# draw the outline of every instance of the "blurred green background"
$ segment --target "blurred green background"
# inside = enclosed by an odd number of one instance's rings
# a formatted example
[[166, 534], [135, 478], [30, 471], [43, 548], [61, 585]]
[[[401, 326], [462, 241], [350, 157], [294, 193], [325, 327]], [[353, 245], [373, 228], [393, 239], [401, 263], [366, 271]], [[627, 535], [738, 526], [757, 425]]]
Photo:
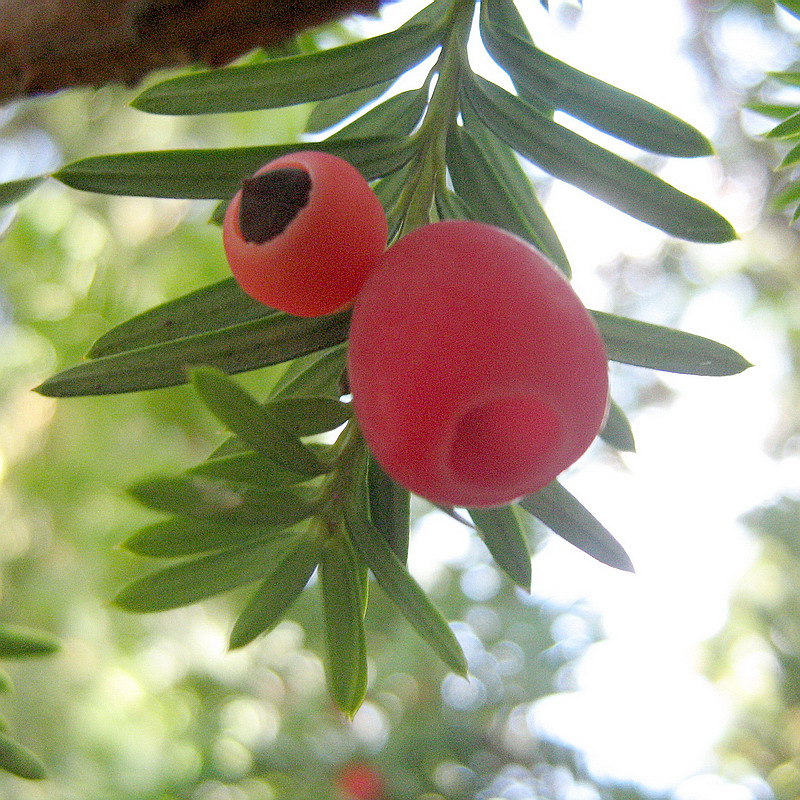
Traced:
[[[225, 654], [231, 596], [148, 618], [115, 610], [109, 602], [120, 585], [148, 566], [116, 546], [153, 516], [125, 496], [125, 486], [150, 474], [178, 472], [206, 457], [224, 435], [186, 387], [116, 397], [53, 401], [30, 391], [45, 377], [79, 360], [97, 336], [136, 313], [227, 275], [220, 239], [208, 204], [80, 194], [49, 180], [0, 220], [0, 619], [45, 629], [62, 639], [62, 652], [51, 658], [7, 664], [16, 691], [0, 700], [11, 734], [43, 757], [51, 778], [35, 783], [0, 774], [0, 797], [14, 800], [271, 800], [344, 797], [340, 774], [348, 765], [367, 763], [384, 778], [384, 793], [362, 799], [592, 800], [599, 798], [673, 797], [677, 800], [798, 798], [800, 783], [800, 477], [793, 492], [780, 487], [743, 518], [752, 539], [752, 554], [720, 630], [696, 651], [696, 667], [727, 697], [733, 712], [716, 749], [705, 754], [706, 767], [675, 786], [655, 788], [592, 772], [588, 756], [543, 732], [531, 711], [537, 699], [574, 688], [573, 672], [584, 654], [607, 635], [599, 612], [586, 601], [566, 605], [538, 591], [531, 600], [499, 576], [479, 541], [462, 537], [451, 555], [432, 554], [423, 583], [460, 635], [474, 678], [470, 683], [449, 675], [377, 591], [367, 621], [372, 677], [366, 703], [351, 724], [337, 714], [327, 696], [320, 657], [320, 599], [311, 589], [274, 632], [240, 652]], [[781, 182], [772, 172], [780, 154], [752, 135], [768, 127], [740, 112], [742, 103], [756, 91], [764, 70], [730, 48], [740, 30], [756, 36], [776, 59], [791, 64], [795, 34], [770, 3], [685, 3], [693, 36], [684, 43], [705, 90], [720, 166], [745, 188], [747, 215], [740, 245], [722, 266], [695, 261], [691, 250], [672, 241], [661, 244], [656, 260], [623, 253], [597, 266], [611, 308], [673, 325], [687, 305], [734, 282], [739, 312], [768, 332], [778, 368], [772, 371], [776, 421], [761, 448], [796, 476], [800, 444], [800, 239], [786, 218], [770, 210], [768, 197]], [[0, 180], [43, 172], [85, 155], [147, 149], [284, 142], [299, 137], [310, 107], [195, 119], [153, 118], [127, 108], [131, 92], [105, 87], [23, 102], [0, 110]], [[670, 408], [677, 390], [657, 374], [624, 370], [614, 377], [632, 421], [649, 408]], [[578, 9], [553, 2], [554, 25], [578, 26]], [[245, 375], [246, 385], [260, 392], [275, 378], [279, 368]], [[418, 564], [426, 561], [421, 533], [415, 542]], [[424, 535], [437, 535], [429, 520]]]

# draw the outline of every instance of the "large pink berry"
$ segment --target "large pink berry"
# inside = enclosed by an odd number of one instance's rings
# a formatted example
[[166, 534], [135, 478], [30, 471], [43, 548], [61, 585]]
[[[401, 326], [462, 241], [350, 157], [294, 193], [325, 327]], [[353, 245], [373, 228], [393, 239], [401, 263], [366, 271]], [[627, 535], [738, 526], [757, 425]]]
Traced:
[[319, 151], [302, 151], [276, 158], [247, 179], [228, 207], [223, 224], [223, 243], [231, 271], [244, 290], [262, 303], [298, 316], [310, 317], [332, 313], [351, 303], [366, 277], [386, 248], [387, 224], [381, 203], [359, 171], [343, 159]]
[[349, 376], [355, 413], [368, 446], [387, 473], [401, 485], [438, 504], [472, 507], [502, 505], [543, 488], [584, 453], [603, 425], [608, 399], [607, 358], [602, 340], [592, 318], [567, 281], [545, 257], [521, 239], [495, 227], [473, 221], [445, 221], [418, 228], [388, 249], [356, 298], [350, 333]]

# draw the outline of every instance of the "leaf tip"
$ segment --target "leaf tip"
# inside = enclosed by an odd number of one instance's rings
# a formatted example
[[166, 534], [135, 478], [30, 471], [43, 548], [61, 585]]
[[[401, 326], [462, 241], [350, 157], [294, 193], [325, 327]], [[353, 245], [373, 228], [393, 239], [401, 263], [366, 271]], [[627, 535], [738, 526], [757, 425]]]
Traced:
[[215, 367], [204, 365], [187, 365], [184, 370], [188, 381], [192, 384], [195, 389], [199, 391], [211, 381], [225, 379], [226, 375], [223, 371]]
[[703, 144], [698, 146], [698, 156], [705, 157], [712, 156], [716, 155], [716, 150], [710, 140], [703, 136]]
[[469, 678], [469, 669], [465, 658], [462, 652], [462, 663], [458, 664], [452, 664], [448, 665], [452, 672], [462, 678], [467, 679]]
[[235, 629], [230, 632], [228, 643], [228, 651], [231, 652], [241, 649], [252, 641], [254, 637], [245, 635]]
[[126, 596], [126, 589], [122, 588], [111, 600], [109, 604], [113, 607], [120, 610], [129, 611], [133, 611], [128, 602]]
[[157, 84], [142, 91], [130, 101], [130, 107], [138, 111], [155, 114], [164, 113], [160, 110], [157, 92], [153, 89], [157, 89], [165, 83], [169, 83], [172, 79], [167, 80]]
[[329, 683], [329, 692], [335, 706], [342, 715], [346, 718], [348, 722], [352, 722], [356, 714], [364, 702], [366, 691], [365, 686], [353, 690], [353, 687], [345, 688], [332, 685]]
[[613, 560], [608, 561], [608, 565], [621, 571], [627, 572], [634, 575], [636, 572], [634, 564], [624, 549], [620, 548], [620, 551]]
[[708, 238], [702, 241], [714, 244], [720, 244], [737, 241], [741, 238], [740, 237], [733, 225], [725, 218], [720, 215], [718, 223], [715, 229], [711, 231]]
[[251, 624], [245, 625], [242, 615], [234, 624], [230, 632], [228, 639], [228, 651], [230, 652], [242, 649], [251, 643], [260, 636], [267, 633], [273, 628], [277, 621], [271, 625], [256, 627]]
[[618, 439], [611, 444], [612, 447], [619, 452], [635, 454], [637, 452], [636, 443], [632, 436]]
[[47, 769], [41, 759], [34, 753], [5, 734], [0, 732], [0, 768], [27, 780], [42, 780], [48, 777]]
[[53, 378], [48, 378], [38, 385], [33, 387], [31, 391], [45, 397], [54, 397], [59, 396], [52, 392], [51, 383]]
[[147, 90], [145, 90], [131, 100], [129, 104], [131, 108], [141, 111], [146, 111], [146, 98]]
[[460, 677], [467, 679], [469, 676], [469, 668], [466, 656], [460, 641], [454, 631], [451, 622], [450, 629], [454, 634], [455, 645], [444, 662], [449, 670]]
[[110, 606], [119, 610], [131, 613], [143, 613], [149, 610], [141, 604], [141, 593], [138, 585], [141, 580], [134, 580], [121, 588], [109, 602]]
[[595, 547], [583, 547], [578, 545], [580, 549], [603, 564], [623, 572], [627, 572], [633, 574], [636, 572], [633, 562], [625, 549], [615, 538], [608, 534], [602, 542], [595, 542]]

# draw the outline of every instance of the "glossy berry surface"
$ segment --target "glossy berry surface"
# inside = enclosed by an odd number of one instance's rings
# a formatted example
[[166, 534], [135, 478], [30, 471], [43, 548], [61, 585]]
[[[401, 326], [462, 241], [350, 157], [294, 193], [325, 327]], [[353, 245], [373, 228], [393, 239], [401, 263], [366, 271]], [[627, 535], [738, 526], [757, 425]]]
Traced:
[[229, 205], [223, 224], [223, 242], [227, 259], [233, 275], [244, 290], [258, 301], [297, 316], [311, 317], [332, 313], [350, 304], [386, 247], [387, 222], [380, 202], [358, 170], [342, 158], [316, 151], [302, 151], [280, 157], [266, 165], [245, 181]]
[[607, 355], [593, 319], [562, 274], [534, 248], [512, 234], [475, 221], [445, 221], [418, 228], [389, 248], [362, 288], [354, 308], [350, 334], [349, 377], [355, 412], [367, 443], [382, 467], [396, 482], [438, 504], [472, 507], [502, 505], [543, 488], [584, 453], [603, 425], [608, 398]]

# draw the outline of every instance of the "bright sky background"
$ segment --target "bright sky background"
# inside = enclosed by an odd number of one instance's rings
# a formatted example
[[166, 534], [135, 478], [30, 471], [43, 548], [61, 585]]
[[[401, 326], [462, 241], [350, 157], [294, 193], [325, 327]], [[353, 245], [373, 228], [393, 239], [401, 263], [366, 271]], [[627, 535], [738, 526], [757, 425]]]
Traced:
[[[786, 369], [779, 332], [757, 315], [746, 316], [748, 300], [733, 272], [758, 243], [747, 238], [755, 220], [752, 187], [744, 177], [724, 177], [715, 158], [671, 162], [660, 174], [681, 189], [710, 203], [731, 220], [743, 238], [728, 245], [698, 245], [691, 248], [700, 276], [715, 287], [691, 301], [680, 327], [730, 344], [757, 366], [737, 377], [713, 378], [662, 375], [678, 395], [673, 405], [651, 407], [632, 418], [638, 453], [624, 457], [624, 468], [592, 453], [564, 481], [626, 547], [638, 571], [633, 577], [604, 567], [553, 536], [534, 560], [533, 595], [552, 606], [565, 608], [586, 599], [601, 615], [607, 639], [591, 647], [577, 669], [578, 692], [549, 697], [531, 711], [531, 725], [586, 749], [589, 765], [598, 777], [635, 782], [659, 791], [681, 784], [680, 800], [745, 800], [756, 795], [746, 788], [703, 775], [713, 767], [713, 748], [732, 716], [731, 699], [698, 672], [699, 646], [725, 625], [729, 594], [757, 555], [757, 545], [739, 523], [740, 515], [782, 493], [800, 491], [798, 458], [773, 461], [763, 446], [778, 419], [778, 385]], [[680, 0], [586, 0], [583, 11], [553, 1], [549, 17], [534, 0], [519, 3], [538, 45], [571, 64], [656, 103], [696, 125], [713, 140], [716, 121], [684, 49], [688, 22]], [[607, 308], [609, 297], [598, 269], [622, 253], [644, 259], [656, 256], [663, 235], [572, 188], [556, 186], [547, 206], [573, 264], [576, 288], [589, 307]], [[743, 79], [783, 66], [788, 57], [744, 18], [726, 25], [722, 43]], [[412, 567], [421, 579], [431, 574], [437, 557], [446, 562], [465, 550], [464, 528], [437, 517], [424, 520], [412, 552]], [[755, 651], [737, 665], [738, 691], [758, 691], [769, 678], [771, 665], [766, 654]], [[408, 14], [408, 5], [388, 6], [385, 15], [394, 24]]]

